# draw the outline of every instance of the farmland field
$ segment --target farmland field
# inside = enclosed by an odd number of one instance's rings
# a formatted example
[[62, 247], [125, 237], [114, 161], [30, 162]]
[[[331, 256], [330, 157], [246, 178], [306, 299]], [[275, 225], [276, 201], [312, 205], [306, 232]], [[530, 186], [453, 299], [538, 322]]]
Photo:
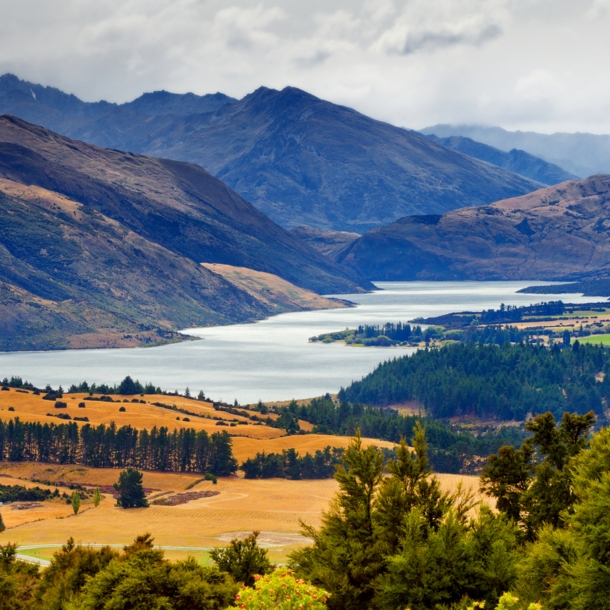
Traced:
[[[290, 481], [282, 479], [248, 480], [233, 476], [219, 479], [217, 486], [208, 481], [197, 483], [191, 490], [218, 490], [219, 495], [201, 499], [177, 506], [152, 506], [148, 508], [126, 510], [116, 507], [112, 497], [108, 494], [96, 510], [89, 501], [85, 501], [79, 515], [73, 517], [71, 507], [58, 501], [44, 503], [45, 509], [14, 511], [7, 506], [0, 508], [7, 529], [0, 537], [2, 544], [9, 541], [24, 545], [62, 544], [72, 535], [77, 542], [123, 544], [130, 542], [139, 533], [152, 532], [158, 545], [203, 548], [226, 544], [233, 536], [256, 529], [261, 531], [261, 542], [280, 556], [288, 549], [306, 542], [299, 534], [301, 520], [314, 525], [319, 524], [321, 512], [327, 508], [338, 488], [335, 480]], [[104, 485], [112, 484], [118, 477], [118, 470], [26, 463], [0, 463], [1, 482], [25, 484], [23, 479], [32, 479]], [[180, 492], [199, 479], [199, 475], [144, 472], [144, 486], [155, 489], [152, 496], [164, 491]], [[478, 477], [440, 474], [439, 478], [444, 489], [454, 490], [460, 481], [468, 488], [478, 491]]]

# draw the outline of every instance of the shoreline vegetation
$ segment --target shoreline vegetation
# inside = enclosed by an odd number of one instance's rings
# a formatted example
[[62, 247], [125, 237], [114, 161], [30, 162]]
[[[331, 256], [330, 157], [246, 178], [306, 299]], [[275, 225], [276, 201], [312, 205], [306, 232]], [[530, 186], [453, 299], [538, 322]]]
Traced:
[[500, 308], [474, 312], [466, 311], [425, 318], [417, 318], [406, 324], [401, 322], [378, 325], [361, 325], [356, 328], [320, 334], [309, 338], [309, 342], [326, 344], [341, 342], [353, 347], [438, 347], [454, 342], [492, 344], [517, 343], [523, 342], [551, 346], [557, 342], [569, 346], [571, 341], [578, 340], [584, 343], [597, 343], [610, 346], [610, 303], [568, 304], [558, 300], [526, 306], [506, 306], [502, 304]]

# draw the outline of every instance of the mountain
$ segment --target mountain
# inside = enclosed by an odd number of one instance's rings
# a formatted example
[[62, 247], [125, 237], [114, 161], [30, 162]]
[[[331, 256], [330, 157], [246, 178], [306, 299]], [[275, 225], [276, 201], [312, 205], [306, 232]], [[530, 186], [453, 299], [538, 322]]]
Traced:
[[489, 206], [456, 210], [442, 215], [408, 216], [390, 225], [372, 230], [335, 255], [334, 259], [352, 268], [371, 280], [571, 280], [590, 277], [607, 277], [610, 272], [610, 251], [607, 246], [610, 235], [610, 175], [599, 175], [580, 181], [571, 181], [545, 188], [524, 196], [497, 202]]
[[427, 135], [434, 134], [441, 138], [456, 136], [463, 136], [507, 152], [513, 149], [520, 149], [558, 166], [575, 175], [582, 178], [597, 174], [610, 174], [610, 135], [599, 135], [587, 133], [565, 133], [543, 134], [532, 132], [511, 132], [498, 127], [490, 127], [474, 125], [455, 125], [438, 124], [424, 129], [420, 132]]
[[241, 100], [220, 96], [173, 95], [163, 92], [147, 94], [128, 104], [86, 103], [68, 95], [5, 75], [0, 78], [0, 111], [14, 114], [74, 138], [101, 146], [198, 164], [219, 178], [279, 224], [288, 228], [305, 225], [321, 229], [360, 232], [394, 221], [407, 214], [438, 213], [465, 206], [484, 204], [536, 190], [541, 184], [442, 147], [419, 134], [372, 119], [346, 107], [335, 105], [293, 87], [278, 91], [262, 87]]
[[191, 260], [142, 237], [114, 220], [75, 200], [53, 191], [0, 178], [0, 208], [3, 220], [0, 224], [0, 351], [92, 347], [123, 347], [160, 343], [181, 338], [174, 330], [194, 325], [224, 324], [236, 321], [252, 321], [268, 315], [271, 310], [250, 296]]
[[[369, 285], [290, 235], [199, 166], [104, 149], [71, 140], [13, 117], [1, 116], [0, 127], [0, 350], [127, 346], [160, 343], [182, 338], [175, 329], [259, 320], [280, 310], [325, 306], [296, 286], [327, 292], [364, 291]], [[200, 263], [219, 263], [246, 267], [275, 276], [284, 293], [275, 300], [269, 289], [262, 299]], [[285, 297], [291, 285], [296, 298], [292, 304]]]
[[578, 176], [571, 174], [558, 166], [547, 162], [524, 151], [516, 149], [505, 152], [498, 149], [462, 136], [453, 136], [445, 138], [440, 138], [431, 133], [428, 138], [437, 143], [467, 155], [503, 168], [546, 185], [551, 185], [578, 178]]
[[367, 284], [296, 239], [274, 223], [221, 182], [196, 165], [103, 149], [54, 134], [44, 128], [31, 125], [13, 116], [0, 117], [0, 177], [58, 192], [85, 204], [149, 240], [198, 263], [207, 262], [247, 267], [277, 275], [299, 286], [318, 292], [351, 292], [369, 288]]
[[324, 231], [304, 226], [299, 226], [289, 230], [290, 233], [306, 243], [324, 255], [332, 258], [332, 256], [360, 237], [358, 233], [338, 231]]

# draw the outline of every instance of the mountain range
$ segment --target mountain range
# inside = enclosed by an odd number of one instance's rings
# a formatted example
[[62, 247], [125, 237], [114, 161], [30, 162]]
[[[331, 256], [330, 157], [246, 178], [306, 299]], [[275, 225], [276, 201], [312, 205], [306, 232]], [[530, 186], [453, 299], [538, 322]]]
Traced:
[[339, 266], [285, 231], [199, 166], [105, 149], [69, 139], [9, 115], [0, 117], [0, 205], [3, 220], [0, 226], [0, 309], [0, 349], [24, 349], [75, 346], [101, 346], [164, 340], [166, 333], [179, 328], [259, 319], [278, 311], [200, 263], [232, 265], [274, 274], [302, 288], [322, 293], [363, 291], [372, 286], [350, 270]]
[[426, 136], [433, 141], [446, 147], [521, 175], [545, 185], [554, 185], [565, 181], [580, 178], [564, 170], [557, 165], [547, 162], [540, 158], [518, 149], [512, 149], [507, 152], [462, 136], [453, 136], [445, 138], [440, 138], [433, 134]]
[[105, 147], [199, 164], [224, 182], [276, 222], [287, 228], [303, 226], [361, 233], [409, 214], [442, 213], [455, 208], [484, 204], [536, 190], [540, 183], [434, 143], [420, 134], [369, 118], [351, 109], [327, 102], [291, 86], [279, 91], [262, 87], [238, 101], [222, 94], [201, 96], [154, 91], [126, 104], [88, 103], [58, 90], [22, 81], [12, 75], [0, 76], [0, 113], [10, 113], [73, 138]]
[[374, 229], [350, 243], [333, 255], [334, 259], [372, 280], [565, 280], [608, 277], [610, 273], [610, 251], [607, 246], [610, 235], [610, 175], [598, 175], [579, 181], [570, 181], [515, 198], [500, 201], [488, 206], [465, 208], [438, 215], [408, 216], [387, 226]]
[[594, 174], [610, 174], [610, 135], [601, 135], [586, 133], [565, 133], [543, 134], [534, 132], [510, 131], [501, 128], [476, 125], [457, 125], [439, 124], [420, 130], [425, 135], [433, 134], [440, 138], [448, 138], [454, 136], [462, 136], [507, 152], [518, 149], [539, 157], [562, 168], [582, 179]]

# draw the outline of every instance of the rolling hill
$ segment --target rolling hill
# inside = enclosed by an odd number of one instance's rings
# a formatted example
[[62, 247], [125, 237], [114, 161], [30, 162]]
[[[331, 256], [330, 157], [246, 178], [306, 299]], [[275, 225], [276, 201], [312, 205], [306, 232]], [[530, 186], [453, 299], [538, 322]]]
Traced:
[[88, 104], [58, 90], [28, 83], [8, 74], [0, 78], [0, 112], [11, 113], [74, 138], [101, 146], [199, 164], [215, 175], [276, 222], [289, 229], [300, 225], [361, 233], [409, 214], [438, 213], [465, 206], [480, 205], [533, 191], [541, 184], [442, 147], [417, 133], [377, 121], [348, 108], [329, 103], [291, 86], [279, 91], [262, 87], [238, 101], [218, 93], [212, 96], [176, 95], [160, 92], [145, 95], [127, 104]]
[[606, 277], [610, 274], [610, 252], [607, 247], [610, 229], [610, 175], [599, 175], [580, 181], [570, 181], [520, 197], [497, 202], [489, 206], [456, 210], [443, 215], [409, 216], [387, 226], [372, 230], [347, 246], [334, 256], [335, 260], [351, 267], [372, 280], [521, 280], [525, 279], [552, 280], [571, 280], [583, 278]]

